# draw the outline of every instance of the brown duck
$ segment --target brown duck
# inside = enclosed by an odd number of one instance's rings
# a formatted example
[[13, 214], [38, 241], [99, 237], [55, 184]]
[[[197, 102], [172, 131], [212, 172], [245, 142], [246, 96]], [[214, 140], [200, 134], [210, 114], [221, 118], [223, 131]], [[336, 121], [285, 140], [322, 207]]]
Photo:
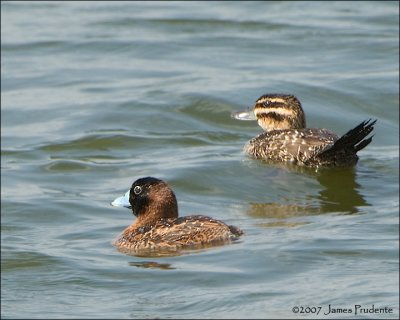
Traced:
[[115, 240], [114, 245], [123, 252], [130, 253], [137, 255], [161, 255], [165, 254], [176, 253], [184, 249], [198, 249], [206, 247], [222, 245], [230, 243], [244, 233], [239, 228], [225, 224], [224, 222], [202, 215], [198, 215], [178, 217], [178, 207], [175, 195], [171, 188], [164, 181], [151, 177], [146, 177], [137, 180], [133, 183], [131, 188], [125, 195], [114, 200], [111, 205], [131, 208], [133, 213], [137, 218], [135, 222], [124, 230], [120, 236]]

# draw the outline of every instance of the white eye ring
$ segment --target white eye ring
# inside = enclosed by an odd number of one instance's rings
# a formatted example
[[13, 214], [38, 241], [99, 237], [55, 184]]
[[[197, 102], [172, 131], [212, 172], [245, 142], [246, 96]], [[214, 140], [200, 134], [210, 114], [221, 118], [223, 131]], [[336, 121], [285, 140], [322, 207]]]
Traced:
[[142, 188], [139, 186], [135, 186], [133, 190], [134, 194], [137, 195], [138, 195], [142, 192]]

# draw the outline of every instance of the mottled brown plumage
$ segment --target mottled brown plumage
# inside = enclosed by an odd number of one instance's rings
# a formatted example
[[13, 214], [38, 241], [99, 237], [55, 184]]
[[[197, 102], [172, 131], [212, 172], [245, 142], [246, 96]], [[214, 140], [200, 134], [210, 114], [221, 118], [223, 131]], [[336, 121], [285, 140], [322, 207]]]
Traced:
[[133, 212], [137, 217], [136, 221], [130, 226], [126, 228], [114, 243], [120, 250], [129, 253], [140, 255], [158, 255], [174, 253], [184, 249], [198, 249], [213, 246], [227, 244], [238, 238], [243, 232], [238, 228], [227, 225], [223, 222], [206, 216], [198, 215], [178, 217], [178, 208], [176, 198], [174, 193], [164, 181], [150, 177], [136, 180], [133, 184], [129, 194], [129, 202]]
[[234, 113], [233, 118], [245, 120], [257, 120], [259, 125], [266, 131], [251, 140], [243, 147], [246, 153], [255, 158], [278, 162], [286, 162], [301, 166], [314, 167], [351, 166], [356, 164], [358, 160], [357, 152], [367, 146], [371, 141], [373, 137], [365, 138], [372, 132], [375, 121], [365, 121], [339, 138], [336, 134], [326, 129], [314, 128], [306, 128], [305, 116], [299, 100], [294, 95], [276, 94], [268, 94], [260, 97], [251, 111]]

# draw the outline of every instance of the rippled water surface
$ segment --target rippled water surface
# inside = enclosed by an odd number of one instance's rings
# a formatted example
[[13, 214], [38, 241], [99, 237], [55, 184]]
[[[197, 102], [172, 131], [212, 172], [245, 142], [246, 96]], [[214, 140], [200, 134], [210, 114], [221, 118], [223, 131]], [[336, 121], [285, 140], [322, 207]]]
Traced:
[[[1, 10], [1, 318], [394, 318], [399, 318], [399, 61], [399, 2], [22, 2], [2, 1]], [[325, 127], [342, 134], [365, 119], [378, 119], [372, 143], [359, 153], [360, 160], [356, 168], [315, 171], [272, 165], [247, 158], [242, 152], [243, 144], [262, 130], [255, 123], [233, 120], [229, 113], [251, 106], [260, 95], [275, 92], [293, 93], [301, 100], [311, 127]], [[164, 258], [146, 258], [126, 255], [117, 251], [110, 242], [135, 218], [127, 209], [110, 207], [110, 201], [124, 193], [135, 179], [150, 175], [166, 180], [176, 192], [181, 214], [206, 214], [242, 228], [247, 233], [235, 244]], [[350, 313], [326, 313], [332, 308], [350, 309]]]

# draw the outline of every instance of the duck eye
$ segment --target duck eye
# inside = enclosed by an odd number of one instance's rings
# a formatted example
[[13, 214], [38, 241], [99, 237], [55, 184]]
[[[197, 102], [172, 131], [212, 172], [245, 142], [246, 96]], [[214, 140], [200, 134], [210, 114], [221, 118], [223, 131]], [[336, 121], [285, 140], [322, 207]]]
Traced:
[[133, 190], [135, 194], [135, 195], [139, 195], [142, 191], [142, 188], [139, 186], [135, 186]]

